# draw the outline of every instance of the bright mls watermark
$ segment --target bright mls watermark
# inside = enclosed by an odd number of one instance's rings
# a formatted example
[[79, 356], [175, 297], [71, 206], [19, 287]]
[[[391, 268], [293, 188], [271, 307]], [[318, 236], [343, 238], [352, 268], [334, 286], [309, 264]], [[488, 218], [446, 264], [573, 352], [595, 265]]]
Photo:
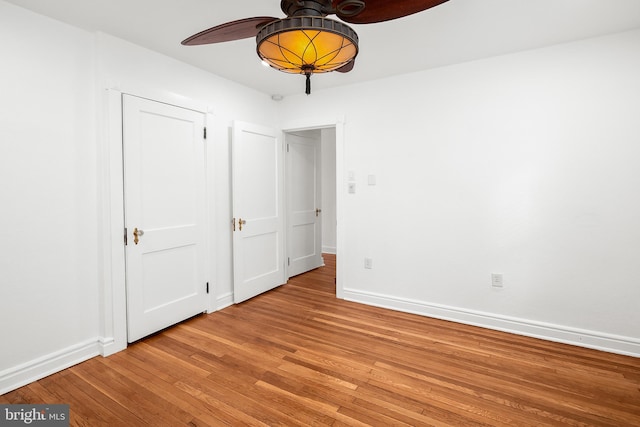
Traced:
[[68, 404], [54, 404], [50, 405], [40, 404], [0, 404], [0, 427], [11, 426], [20, 426], [57, 427], [69, 427], [70, 423], [69, 417], [70, 415], [70, 408]]

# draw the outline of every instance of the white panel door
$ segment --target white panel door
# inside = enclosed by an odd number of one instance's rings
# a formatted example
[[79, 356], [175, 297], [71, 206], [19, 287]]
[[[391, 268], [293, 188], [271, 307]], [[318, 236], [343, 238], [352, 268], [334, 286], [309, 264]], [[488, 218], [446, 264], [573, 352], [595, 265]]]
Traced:
[[205, 158], [204, 135], [205, 117], [202, 113], [136, 97], [123, 95], [123, 135], [125, 198], [125, 223], [127, 230], [126, 262], [128, 342], [132, 342], [206, 310], [205, 251]]
[[287, 185], [288, 207], [288, 252], [289, 264], [288, 275], [291, 277], [321, 266], [323, 263], [321, 251], [322, 250], [320, 175], [320, 139], [316, 138], [293, 134], [286, 134], [287, 150]]
[[232, 155], [233, 228], [234, 302], [238, 303], [285, 283], [284, 261], [283, 168], [283, 151], [282, 142], [276, 130], [242, 122], [233, 122]]

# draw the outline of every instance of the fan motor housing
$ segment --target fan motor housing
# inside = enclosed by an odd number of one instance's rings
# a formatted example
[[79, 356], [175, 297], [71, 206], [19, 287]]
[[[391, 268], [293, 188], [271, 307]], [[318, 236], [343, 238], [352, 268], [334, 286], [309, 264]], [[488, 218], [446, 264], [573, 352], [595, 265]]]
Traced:
[[319, 16], [323, 17], [331, 13], [332, 6], [331, 5], [331, 0], [281, 0], [281, 10], [288, 16]]

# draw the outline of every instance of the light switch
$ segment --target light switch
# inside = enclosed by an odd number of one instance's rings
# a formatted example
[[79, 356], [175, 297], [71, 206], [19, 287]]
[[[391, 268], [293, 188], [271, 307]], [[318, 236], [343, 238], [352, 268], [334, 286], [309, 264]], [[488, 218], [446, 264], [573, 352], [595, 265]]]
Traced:
[[376, 184], [376, 176], [374, 175], [368, 175], [368, 185], [371, 186], [375, 186]]

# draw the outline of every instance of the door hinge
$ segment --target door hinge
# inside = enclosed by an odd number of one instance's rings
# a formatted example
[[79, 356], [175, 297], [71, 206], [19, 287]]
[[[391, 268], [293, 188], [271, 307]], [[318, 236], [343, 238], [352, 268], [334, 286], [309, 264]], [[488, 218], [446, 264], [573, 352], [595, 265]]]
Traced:
[[124, 244], [125, 246], [128, 245], [128, 231], [126, 227], [124, 229]]
[[209, 294], [209, 282], [206, 282], [206, 293]]
[[287, 265], [290, 266], [290, 257], [288, 257], [287, 260]]
[[203, 136], [206, 141], [207, 138], [207, 129], [208, 128], [204, 127]]
[[286, 151], [289, 152], [290, 150], [290, 144], [286, 144]]

